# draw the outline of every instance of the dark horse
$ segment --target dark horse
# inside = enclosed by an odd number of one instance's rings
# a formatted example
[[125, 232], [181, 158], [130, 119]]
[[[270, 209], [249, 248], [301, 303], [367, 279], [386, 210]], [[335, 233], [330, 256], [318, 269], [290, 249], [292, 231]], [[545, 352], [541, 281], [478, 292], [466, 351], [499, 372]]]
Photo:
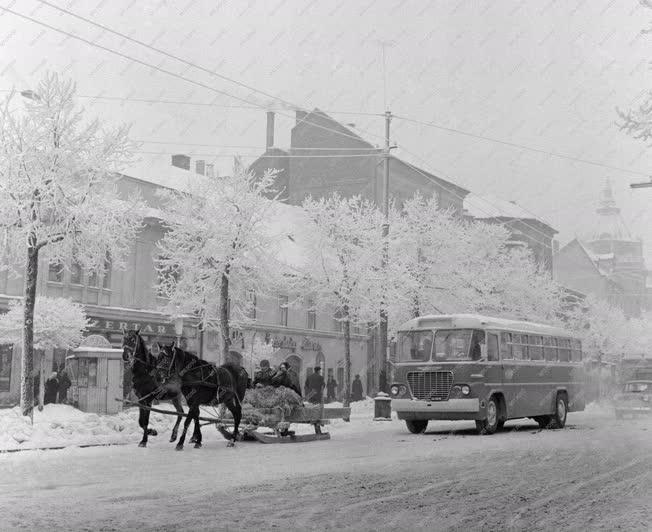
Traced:
[[187, 430], [191, 420], [195, 419], [195, 449], [202, 446], [202, 437], [199, 423], [200, 405], [209, 405], [224, 404], [233, 415], [234, 423], [233, 439], [227, 445], [231, 446], [235, 445], [242, 416], [242, 403], [246, 391], [249, 378], [247, 372], [242, 368], [230, 364], [218, 366], [203, 360], [193, 354], [178, 348], [173, 344], [160, 346], [161, 352], [159, 356], [159, 371], [166, 375], [163, 380], [174, 385], [180, 385], [189, 409], [182, 433], [176, 447], [177, 450], [182, 450], [185, 440]]
[[124, 361], [129, 363], [132, 374], [132, 381], [133, 389], [138, 397], [139, 409], [139, 424], [143, 431], [143, 437], [139, 444], [140, 447], [146, 447], [149, 435], [157, 436], [155, 429], [148, 429], [151, 405], [154, 399], [165, 401], [171, 401], [179, 415], [173, 428], [169, 442], [177, 440], [178, 428], [183, 417], [182, 396], [180, 389], [163, 383], [157, 377], [157, 360], [146, 347], [145, 343], [138, 330], [123, 330], [123, 339], [122, 344]]

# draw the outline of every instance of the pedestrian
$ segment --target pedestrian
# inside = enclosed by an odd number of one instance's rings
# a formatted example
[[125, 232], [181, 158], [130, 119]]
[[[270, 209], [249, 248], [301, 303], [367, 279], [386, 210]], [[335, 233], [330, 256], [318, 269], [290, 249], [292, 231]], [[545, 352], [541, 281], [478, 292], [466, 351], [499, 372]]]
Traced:
[[67, 396], [68, 390], [71, 386], [71, 382], [66, 371], [62, 369], [57, 373], [58, 381], [58, 403], [63, 404], [67, 404]]
[[265, 359], [260, 361], [260, 369], [254, 373], [253, 387], [259, 387], [272, 385], [272, 379], [274, 375], [274, 371], [271, 369], [269, 361]]
[[328, 379], [326, 386], [327, 392], [327, 402], [331, 402], [335, 401], [336, 397], [337, 383], [331, 374], [330, 376], [329, 374]]
[[356, 374], [353, 382], [351, 387], [352, 391], [351, 400], [352, 402], [357, 401], [362, 401], [364, 397], [363, 396], [363, 389], [359, 374]]
[[321, 374], [321, 366], [316, 366], [312, 374], [307, 377], [305, 389], [308, 401], [314, 404], [320, 404], [322, 401], [325, 384], [323, 376]]
[[57, 373], [53, 372], [47, 380], [46, 379], [44, 390], [44, 405], [56, 403], [58, 391], [59, 386], [57, 378]]

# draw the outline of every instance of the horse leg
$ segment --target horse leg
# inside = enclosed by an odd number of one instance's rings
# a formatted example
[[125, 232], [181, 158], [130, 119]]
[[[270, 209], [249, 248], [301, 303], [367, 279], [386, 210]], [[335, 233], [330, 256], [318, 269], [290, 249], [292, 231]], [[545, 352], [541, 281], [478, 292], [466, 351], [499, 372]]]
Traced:
[[179, 451], [183, 450], [183, 448], [188, 428], [192, 419], [194, 419], [195, 415], [198, 415], [198, 407], [194, 404], [189, 404], [189, 409], [188, 414], [184, 423], [184, 427], [180, 438], [176, 446], [176, 450]]
[[172, 401], [174, 407], [178, 414], [175, 424], [172, 430], [171, 436], [169, 442], [173, 442], [177, 439], [178, 431], [179, 426], [183, 417], [184, 410], [178, 397], [175, 397]]
[[202, 436], [200, 422], [199, 418], [200, 416], [200, 410], [198, 405], [196, 412], [195, 421], [195, 425], [193, 437], [194, 443], [194, 448], [202, 448]]
[[139, 447], [146, 447], [148, 439], [148, 429], [149, 415], [150, 411], [145, 407], [149, 407], [149, 403], [145, 403], [143, 406], [139, 407], [139, 425], [143, 430], [143, 435], [142, 439], [139, 444]]
[[229, 447], [234, 447], [238, 437], [239, 433], [239, 426], [241, 421], [242, 415], [242, 410], [240, 402], [238, 401], [236, 397], [232, 397], [226, 404], [232, 415], [234, 420], [234, 424], [233, 435], [232, 441], [228, 442], [227, 445]]

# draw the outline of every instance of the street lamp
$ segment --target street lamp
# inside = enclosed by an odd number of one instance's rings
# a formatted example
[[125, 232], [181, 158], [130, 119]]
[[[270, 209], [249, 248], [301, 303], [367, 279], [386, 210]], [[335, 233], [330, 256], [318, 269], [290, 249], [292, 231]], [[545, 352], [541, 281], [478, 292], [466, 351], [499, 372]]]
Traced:
[[176, 305], [176, 313], [174, 317], [174, 326], [176, 337], [176, 341], [177, 347], [181, 348], [181, 337], [183, 333], [183, 324], [184, 322], [183, 317], [180, 313], [179, 309], [180, 309], [179, 305]]

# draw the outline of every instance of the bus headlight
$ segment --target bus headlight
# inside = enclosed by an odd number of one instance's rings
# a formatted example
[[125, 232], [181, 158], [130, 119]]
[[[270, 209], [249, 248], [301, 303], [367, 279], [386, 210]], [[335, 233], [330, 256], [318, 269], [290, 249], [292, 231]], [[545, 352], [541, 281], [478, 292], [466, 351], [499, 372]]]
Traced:
[[469, 386], [467, 385], [462, 385], [461, 387], [461, 391], [463, 395], [467, 396], [469, 395], [471, 391]]
[[390, 391], [391, 395], [396, 396], [398, 396], [400, 390], [398, 385], [392, 385], [390, 389]]

